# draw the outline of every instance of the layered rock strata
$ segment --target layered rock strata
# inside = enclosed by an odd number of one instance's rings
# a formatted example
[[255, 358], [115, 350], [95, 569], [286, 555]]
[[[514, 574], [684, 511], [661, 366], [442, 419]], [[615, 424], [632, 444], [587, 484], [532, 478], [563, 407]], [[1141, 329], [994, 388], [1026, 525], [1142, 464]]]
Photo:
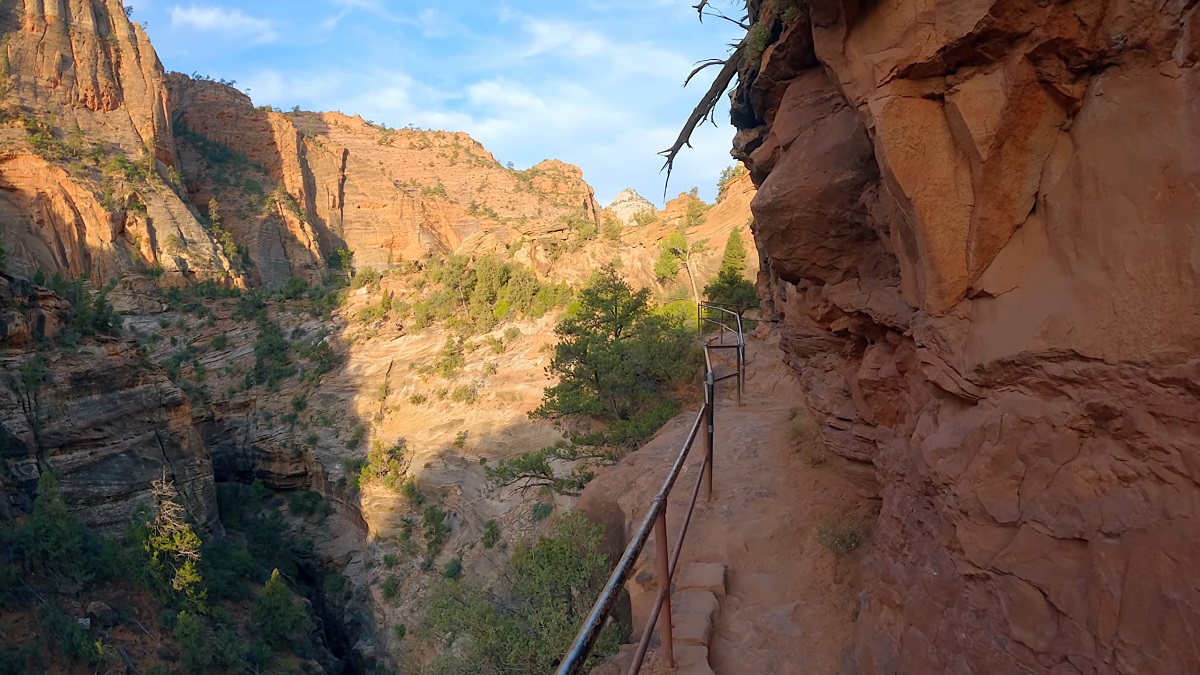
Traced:
[[189, 515], [208, 530], [220, 533], [211, 460], [201, 438], [194, 428], [188, 397], [162, 370], [143, 361], [136, 343], [108, 340], [82, 346], [76, 351], [43, 351], [41, 341], [53, 339], [67, 319], [70, 305], [45, 289], [10, 277], [0, 279], [0, 321], [5, 351], [0, 359], [5, 385], [0, 388], [0, 457], [6, 484], [21, 491], [4, 495], [6, 502], [32, 493], [41, 471], [53, 471], [73, 512], [82, 521], [101, 530], [119, 530], [129, 523], [139, 508], [152, 505], [152, 483], [164, 479], [173, 483]]

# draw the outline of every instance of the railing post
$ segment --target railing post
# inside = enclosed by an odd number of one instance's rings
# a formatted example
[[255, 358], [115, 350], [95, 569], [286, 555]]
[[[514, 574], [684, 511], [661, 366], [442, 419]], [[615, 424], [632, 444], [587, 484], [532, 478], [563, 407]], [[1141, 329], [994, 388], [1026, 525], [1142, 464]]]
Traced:
[[714, 444], [715, 412], [715, 377], [713, 372], [709, 371], [706, 378], [705, 387], [706, 411], [705, 448], [706, 453], [705, 474], [705, 479], [707, 498], [711, 500], [713, 480]]
[[740, 408], [743, 404], [742, 399], [743, 395], [745, 372], [745, 345], [744, 340], [740, 340], [737, 352], [737, 401]]
[[671, 584], [666, 523], [666, 511], [667, 501], [664, 495], [662, 509], [655, 524], [657, 574], [659, 585], [659, 592], [662, 598], [662, 607], [658, 619], [658, 629], [660, 637], [660, 649], [664, 659], [665, 668], [674, 669], [671, 598]]

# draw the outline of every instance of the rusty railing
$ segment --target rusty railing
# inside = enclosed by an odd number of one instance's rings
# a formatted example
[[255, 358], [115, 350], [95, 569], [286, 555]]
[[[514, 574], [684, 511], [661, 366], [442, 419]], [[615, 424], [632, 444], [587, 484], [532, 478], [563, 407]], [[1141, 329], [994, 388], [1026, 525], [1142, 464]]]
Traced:
[[[702, 486], [706, 488], [706, 496], [711, 500], [715, 420], [715, 384], [723, 380], [737, 378], [737, 402], [741, 406], [745, 366], [745, 341], [741, 317], [737, 312], [701, 302], [698, 306], [697, 321], [701, 332], [708, 326], [717, 326], [720, 334], [705, 341], [705, 401], [698, 412], [689, 433], [660, 490], [654, 498], [646, 515], [570, 648], [560, 663], [557, 675], [577, 675], [581, 670], [653, 531], [655, 542], [658, 592], [627, 675], [636, 675], [641, 669], [656, 622], [660, 639], [660, 652], [667, 668], [674, 668], [671, 606], [670, 599], [672, 581], [681, 556], [682, 548]], [[666, 518], [667, 501], [697, 437], [703, 429], [705, 454], [687, 509], [673, 548], [668, 553]], [[716, 377], [710, 352], [724, 349], [736, 349], [735, 372]], [[726, 335], [734, 335], [736, 344], [726, 344]]]

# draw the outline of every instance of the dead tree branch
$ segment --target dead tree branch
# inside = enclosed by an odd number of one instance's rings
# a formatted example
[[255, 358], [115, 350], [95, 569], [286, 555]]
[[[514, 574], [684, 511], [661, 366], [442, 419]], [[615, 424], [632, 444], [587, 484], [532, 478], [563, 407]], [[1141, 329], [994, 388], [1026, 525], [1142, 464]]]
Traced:
[[692, 147], [690, 143], [691, 135], [700, 124], [707, 119], [712, 120], [715, 108], [721, 97], [728, 89], [737, 73], [747, 51], [746, 43], [744, 39], [725, 61], [712, 60], [702, 63], [688, 77], [688, 81], [703, 69], [721, 63], [723, 67], [701, 100], [693, 110], [674, 143], [670, 148], [659, 153], [666, 157], [663, 169], [667, 172], [664, 188], [664, 199], [666, 198], [670, 177], [673, 170], [675, 160], [684, 147]]

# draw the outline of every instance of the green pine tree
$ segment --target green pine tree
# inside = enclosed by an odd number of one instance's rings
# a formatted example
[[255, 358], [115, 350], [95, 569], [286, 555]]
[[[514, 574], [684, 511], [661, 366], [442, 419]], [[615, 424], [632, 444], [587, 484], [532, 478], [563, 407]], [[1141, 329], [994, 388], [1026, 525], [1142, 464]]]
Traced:
[[741, 228], [733, 228], [726, 245], [721, 265], [717, 276], [705, 289], [705, 295], [709, 302], [726, 306], [739, 312], [747, 308], [757, 307], [759, 303], [754, 285], [744, 278], [746, 268], [747, 252], [741, 237]]
[[251, 619], [260, 637], [268, 644], [275, 647], [283, 647], [306, 641], [309, 633], [305, 609], [294, 599], [293, 594], [284, 581], [278, 569], [274, 569], [270, 578], [260, 591], [251, 612]]
[[730, 234], [724, 252], [722, 262], [720, 267], [720, 271], [729, 270], [739, 276], [745, 273], [746, 268], [747, 252], [741, 236], [741, 228], [735, 226]]

